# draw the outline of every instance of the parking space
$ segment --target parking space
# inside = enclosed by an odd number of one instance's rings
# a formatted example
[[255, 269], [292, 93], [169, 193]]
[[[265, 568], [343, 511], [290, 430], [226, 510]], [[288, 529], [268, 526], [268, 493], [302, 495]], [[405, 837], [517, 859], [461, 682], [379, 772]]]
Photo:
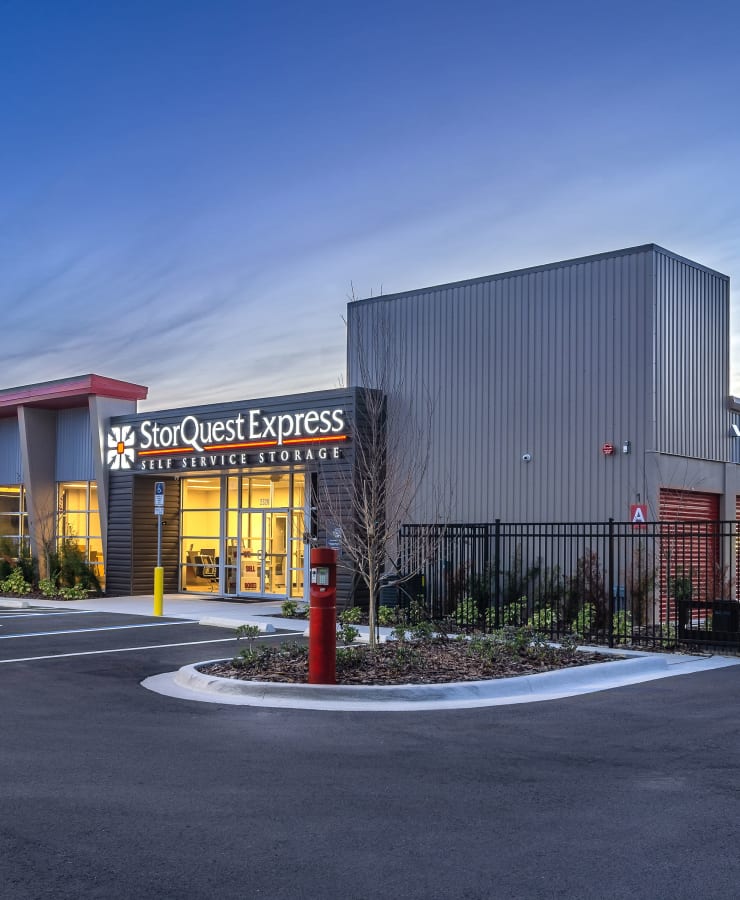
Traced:
[[[184, 664], [206, 658], [227, 657], [235, 652], [237, 638], [233, 630], [199, 625], [191, 620], [79, 610], [63, 610], [31, 608], [20, 610], [0, 610], [0, 665], [70, 660], [93, 656], [119, 656], [123, 654], [137, 654], [142, 658], [142, 671], [161, 671], [163, 666]], [[264, 640], [279, 641], [288, 634], [264, 635]]]

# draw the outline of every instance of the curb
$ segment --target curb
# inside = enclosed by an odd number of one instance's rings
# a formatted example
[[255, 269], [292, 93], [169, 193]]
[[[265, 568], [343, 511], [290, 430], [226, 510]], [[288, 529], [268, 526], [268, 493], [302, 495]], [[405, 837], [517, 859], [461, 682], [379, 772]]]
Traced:
[[266, 623], [262, 621], [253, 620], [237, 620], [229, 618], [211, 616], [207, 616], [197, 621], [199, 625], [217, 627], [235, 630], [244, 625], [255, 626], [259, 628], [260, 633], [275, 633], [276, 629], [271, 623]]
[[31, 608], [31, 603], [26, 600], [15, 600], [2, 597], [0, 600], [0, 608], [19, 609], [26, 609]]
[[396, 711], [462, 709], [545, 701], [600, 691], [663, 678], [740, 664], [740, 660], [717, 657], [699, 658], [689, 656], [673, 657], [663, 654], [648, 654], [636, 657], [531, 675], [482, 681], [424, 685], [369, 686], [359, 685], [317, 685], [246, 681], [206, 675], [196, 670], [203, 662], [185, 666], [176, 672], [153, 676], [141, 682], [147, 689], [172, 697], [223, 704], [302, 709], [347, 711]]

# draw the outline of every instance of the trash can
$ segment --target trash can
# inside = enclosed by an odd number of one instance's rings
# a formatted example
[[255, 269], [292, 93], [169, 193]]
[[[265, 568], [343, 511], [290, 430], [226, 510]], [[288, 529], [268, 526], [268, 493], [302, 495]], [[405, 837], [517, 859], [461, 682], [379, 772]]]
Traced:
[[716, 599], [712, 601], [712, 631], [716, 633], [737, 633], [740, 629], [740, 605], [737, 601], [722, 599]]

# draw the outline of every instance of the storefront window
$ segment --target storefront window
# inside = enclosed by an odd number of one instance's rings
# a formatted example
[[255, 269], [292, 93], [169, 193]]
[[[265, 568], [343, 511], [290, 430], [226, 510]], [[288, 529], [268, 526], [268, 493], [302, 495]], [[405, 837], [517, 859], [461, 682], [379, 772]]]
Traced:
[[181, 582], [183, 590], [213, 591], [218, 589], [220, 555], [221, 477], [199, 478], [182, 478], [181, 515]]
[[23, 485], [0, 485], [0, 555], [16, 558], [28, 549], [27, 538], [27, 514], [25, 506], [25, 491]]
[[105, 584], [105, 575], [97, 489], [96, 484], [91, 482], [64, 482], [58, 484], [58, 504], [57, 537], [61, 547], [62, 542], [75, 548], [82, 556], [84, 560], [94, 571], [102, 588]]
[[[227, 475], [222, 478], [196, 477], [182, 479], [181, 546], [181, 585], [184, 590], [216, 591], [222, 582], [225, 594], [303, 598], [304, 588], [304, 538], [305, 525], [304, 502], [305, 481], [303, 474], [267, 473], [251, 475]], [[222, 510], [221, 496], [227, 501]]]

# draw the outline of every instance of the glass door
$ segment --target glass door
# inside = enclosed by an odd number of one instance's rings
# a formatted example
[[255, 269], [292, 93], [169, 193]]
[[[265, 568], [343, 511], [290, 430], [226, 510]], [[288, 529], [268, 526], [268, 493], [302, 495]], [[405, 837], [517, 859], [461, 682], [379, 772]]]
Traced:
[[249, 511], [241, 514], [241, 576], [240, 593], [246, 594], [273, 595], [283, 597], [287, 596], [288, 516], [287, 511]]
[[287, 511], [279, 512], [265, 512], [265, 517], [264, 592], [282, 596], [287, 596], [286, 570], [287, 566], [287, 537], [288, 520]]
[[241, 562], [240, 593], [249, 594], [264, 594], [264, 538], [265, 514], [261, 512], [244, 512], [241, 516]]

